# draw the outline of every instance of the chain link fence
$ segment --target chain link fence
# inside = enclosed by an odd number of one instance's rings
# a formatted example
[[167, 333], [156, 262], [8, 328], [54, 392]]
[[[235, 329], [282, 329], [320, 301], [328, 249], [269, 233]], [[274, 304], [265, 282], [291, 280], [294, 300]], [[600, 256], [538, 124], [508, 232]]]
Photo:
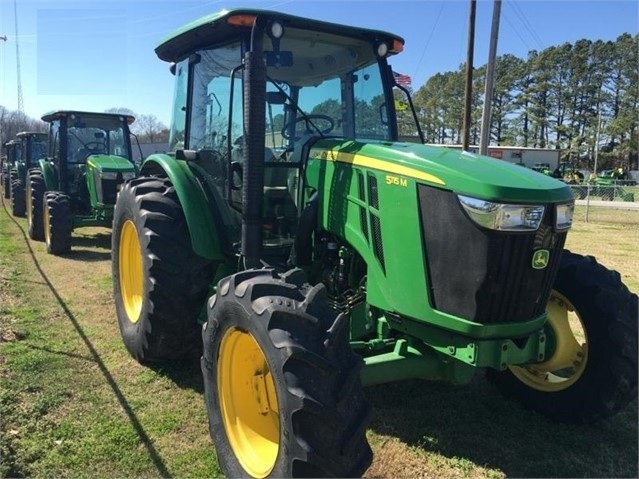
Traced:
[[575, 221], [581, 221], [597, 223], [607, 223], [639, 225], [639, 187], [633, 182], [618, 181], [614, 184], [608, 185], [592, 185], [588, 184], [574, 185], [569, 185], [575, 198]]

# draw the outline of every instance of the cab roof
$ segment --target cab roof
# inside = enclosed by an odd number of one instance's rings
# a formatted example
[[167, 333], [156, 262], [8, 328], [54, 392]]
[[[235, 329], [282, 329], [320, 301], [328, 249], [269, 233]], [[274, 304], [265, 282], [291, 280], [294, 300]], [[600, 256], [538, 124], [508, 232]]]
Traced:
[[32, 136], [44, 138], [48, 136], [48, 133], [42, 132], [23, 131], [16, 134], [16, 137], [21, 138], [23, 137]]
[[255, 17], [262, 16], [278, 20], [286, 29], [287, 27], [319, 31], [327, 33], [363, 39], [372, 43], [384, 40], [393, 45], [399, 44], [403, 49], [404, 39], [396, 35], [379, 30], [368, 29], [314, 20], [267, 10], [255, 9], [235, 9], [225, 10], [202, 17], [176, 30], [160, 41], [155, 50], [158, 57], [162, 60], [169, 62], [176, 62], [198, 49], [209, 46], [227, 42], [236, 39], [251, 30]]
[[81, 115], [96, 117], [111, 118], [117, 118], [124, 117], [127, 121], [128, 124], [132, 124], [136, 120], [132, 115], [116, 113], [92, 112], [81, 111], [73, 110], [57, 110], [55, 111], [49, 112], [42, 116], [41, 119], [46, 122], [51, 122], [60, 119], [60, 118], [74, 114]]

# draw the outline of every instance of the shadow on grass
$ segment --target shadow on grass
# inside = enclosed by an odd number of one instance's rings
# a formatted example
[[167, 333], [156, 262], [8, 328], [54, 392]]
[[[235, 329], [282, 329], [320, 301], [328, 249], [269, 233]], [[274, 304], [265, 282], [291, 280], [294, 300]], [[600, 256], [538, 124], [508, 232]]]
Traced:
[[107, 261], [111, 259], [111, 251], [98, 251], [90, 249], [79, 249], [74, 246], [76, 245], [72, 243], [72, 248], [71, 252], [59, 256], [69, 260], [84, 262], [94, 262]]
[[424, 452], [434, 452], [449, 458], [463, 458], [483, 467], [500, 470], [508, 477], [637, 477], [637, 401], [616, 416], [598, 424], [578, 426], [554, 423], [534, 412], [525, 409], [517, 403], [504, 399], [496, 389], [479, 375], [467, 386], [454, 386], [437, 382], [413, 381], [368, 387], [365, 391], [372, 408], [370, 428], [378, 434], [397, 438], [408, 445]]
[[72, 241], [73, 245], [81, 247], [92, 247], [105, 249], [110, 250], [111, 248], [111, 233], [104, 232], [100, 232], [95, 234], [88, 234], [84, 233], [78, 234], [74, 234]]
[[95, 262], [111, 260], [111, 232], [100, 232], [95, 234], [86, 234], [88, 233], [74, 234], [72, 237], [72, 248], [70, 253], [61, 256], [67, 259], [84, 262]]
[[200, 368], [200, 354], [194, 352], [190, 355], [184, 358], [177, 360], [173, 360], [169, 362], [153, 364], [146, 364], [146, 366], [153, 370], [159, 376], [168, 378], [177, 386], [182, 389], [190, 389], [200, 394], [204, 394], [204, 389], [201, 369]]
[[3, 202], [4, 209], [10, 219], [20, 230], [27, 246], [30, 255], [37, 270], [49, 289], [52, 293], [62, 309], [66, 317], [70, 322], [87, 348], [90, 354], [90, 359], [95, 362], [104, 378], [107, 383], [111, 388], [115, 397], [126, 415], [139, 438], [141, 446], [146, 449], [149, 456], [156, 468], [160, 477], [167, 478], [171, 477], [168, 469], [136, 415], [117, 383], [109, 371], [104, 362], [72, 312], [58, 293], [55, 287], [51, 282], [42, 268], [28, 240], [27, 235], [23, 227], [7, 212], [6, 202]]

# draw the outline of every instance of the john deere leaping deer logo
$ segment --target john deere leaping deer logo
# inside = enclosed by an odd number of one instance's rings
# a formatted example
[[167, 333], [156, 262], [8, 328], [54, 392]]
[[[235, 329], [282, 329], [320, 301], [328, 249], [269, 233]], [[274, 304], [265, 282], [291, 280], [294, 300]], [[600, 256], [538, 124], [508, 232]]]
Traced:
[[550, 253], [547, 249], [541, 249], [534, 252], [532, 259], [532, 268], [540, 270], [546, 268], [549, 262]]

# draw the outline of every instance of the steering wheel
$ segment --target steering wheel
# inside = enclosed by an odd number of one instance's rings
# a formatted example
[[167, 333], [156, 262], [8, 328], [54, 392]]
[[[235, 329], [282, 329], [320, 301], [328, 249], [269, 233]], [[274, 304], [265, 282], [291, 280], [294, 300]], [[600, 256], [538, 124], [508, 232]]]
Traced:
[[[335, 125], [333, 118], [327, 115], [321, 114], [311, 114], [298, 117], [293, 120], [288, 121], [283, 127], [281, 131], [282, 137], [286, 139], [290, 139], [290, 135], [288, 133], [289, 129], [294, 125], [299, 122], [306, 122], [306, 131], [311, 132], [316, 131], [315, 128], [311, 128], [310, 124], [313, 120], [326, 122], [328, 123], [328, 127], [324, 129], [319, 128], [319, 132], [323, 135], [330, 133], [333, 129]], [[295, 141], [299, 139], [299, 137], [295, 137]]]
[[106, 150], [106, 146], [104, 143], [96, 141], [91, 141], [86, 143], [85, 144], [84, 142], [83, 147], [93, 152], [94, 151], [100, 151], [105, 152]]

